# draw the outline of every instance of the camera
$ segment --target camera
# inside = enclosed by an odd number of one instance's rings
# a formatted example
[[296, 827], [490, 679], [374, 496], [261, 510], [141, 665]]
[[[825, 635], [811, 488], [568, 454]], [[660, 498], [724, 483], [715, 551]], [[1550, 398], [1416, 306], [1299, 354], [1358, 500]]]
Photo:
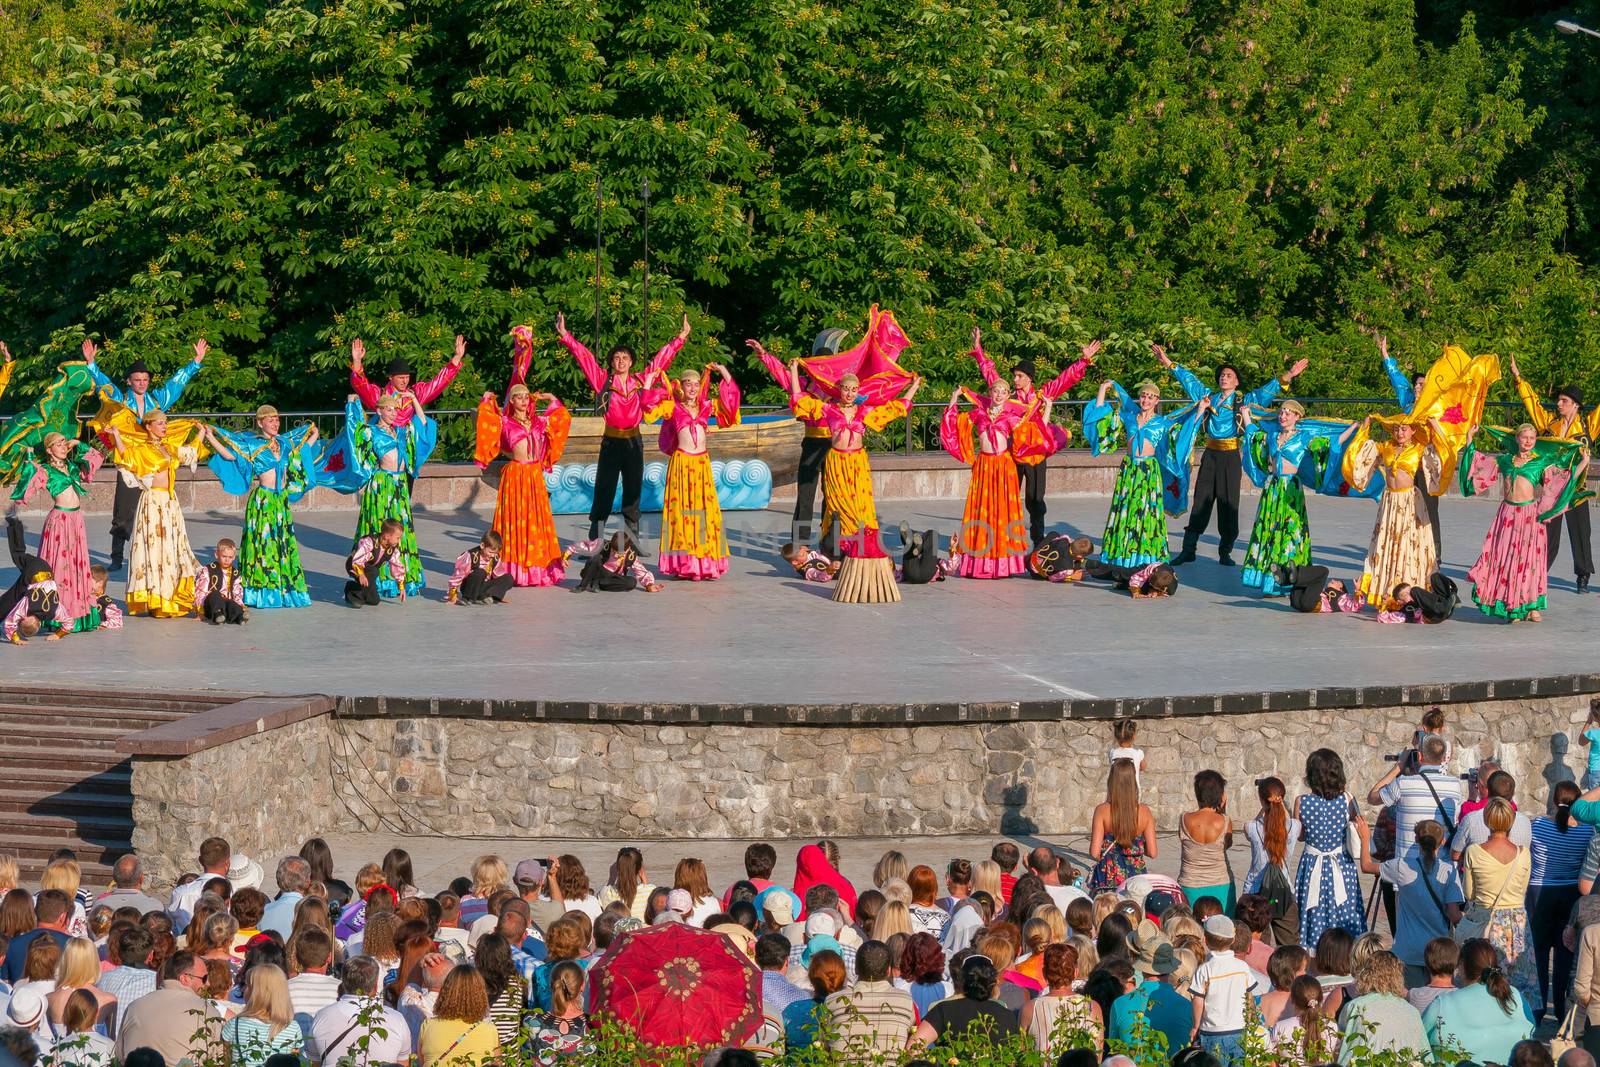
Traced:
[[1418, 773], [1421, 765], [1419, 749], [1413, 747], [1392, 755], [1383, 756], [1384, 761], [1398, 763], [1400, 773], [1409, 775]]
[[1479, 782], [1480, 774], [1480, 767], [1474, 767], [1466, 772], [1460, 774], [1459, 778], [1475, 788]]

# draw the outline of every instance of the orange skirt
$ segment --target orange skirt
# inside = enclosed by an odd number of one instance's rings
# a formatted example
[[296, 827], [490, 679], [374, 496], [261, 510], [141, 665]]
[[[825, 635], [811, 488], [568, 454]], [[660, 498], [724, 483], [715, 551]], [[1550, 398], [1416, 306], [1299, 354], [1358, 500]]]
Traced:
[[550, 501], [545, 485], [542, 464], [509, 462], [502, 468], [492, 529], [504, 540], [501, 555], [518, 586], [540, 586], [557, 584], [564, 576], [564, 563], [554, 527]]
[[959, 573], [965, 578], [1001, 578], [1025, 572], [1027, 568], [1027, 527], [1022, 514], [1019, 482], [1014, 460], [1007, 454], [979, 454], [974, 462], [959, 537]]

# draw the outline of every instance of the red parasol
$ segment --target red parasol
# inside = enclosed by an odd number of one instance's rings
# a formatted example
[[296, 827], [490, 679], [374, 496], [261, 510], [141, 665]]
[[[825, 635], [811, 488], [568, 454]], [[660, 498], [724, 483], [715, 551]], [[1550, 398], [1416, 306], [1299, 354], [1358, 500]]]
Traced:
[[838, 399], [838, 380], [846, 374], [855, 374], [859, 380], [861, 396], [871, 403], [880, 404], [894, 398], [911, 383], [913, 375], [897, 364], [898, 355], [911, 343], [890, 311], [880, 311], [876, 304], [870, 308], [868, 328], [861, 341], [851, 348], [833, 355], [812, 356], [799, 361], [820, 394], [830, 399]]
[[674, 923], [628, 931], [618, 937], [589, 973], [592, 1014], [620, 1022], [648, 1044], [659, 1046], [738, 1046], [753, 1036], [763, 1020], [759, 971], [726, 935]]

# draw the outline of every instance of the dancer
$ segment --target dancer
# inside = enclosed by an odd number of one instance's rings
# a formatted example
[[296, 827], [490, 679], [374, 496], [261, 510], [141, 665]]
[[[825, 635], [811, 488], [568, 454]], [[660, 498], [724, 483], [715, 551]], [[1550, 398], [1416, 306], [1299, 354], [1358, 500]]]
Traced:
[[824, 527], [830, 530], [836, 521], [839, 525], [839, 550], [843, 556], [881, 557], [883, 552], [873, 494], [870, 464], [863, 444], [867, 430], [879, 431], [906, 414], [921, 384], [921, 376], [913, 377], [904, 398], [873, 403], [860, 395], [860, 380], [853, 372], [838, 379], [838, 400], [825, 402], [801, 392], [800, 360], [793, 360], [789, 366], [791, 409], [800, 417], [820, 420], [827, 425], [833, 442], [824, 464]]
[[[1383, 367], [1389, 380], [1398, 405], [1403, 412], [1411, 414], [1419, 394], [1423, 392], [1427, 381], [1427, 373], [1408, 376], [1400, 368], [1397, 361], [1391, 356], [1386, 336], [1378, 335], [1377, 340]], [[1422, 500], [1428, 514], [1434, 540], [1436, 557], [1442, 558], [1442, 530], [1439, 511], [1439, 496], [1423, 493]]]
[[488, 601], [504, 603], [506, 596], [515, 585], [515, 574], [502, 558], [503, 540], [500, 534], [491, 529], [484, 533], [478, 545], [459, 554], [449, 584], [447, 602], [462, 604], [482, 604]]
[[[431, 380], [418, 383], [413, 365], [403, 357], [395, 357], [386, 365], [386, 384], [380, 389], [369, 381], [364, 373], [365, 346], [360, 338], [353, 340], [350, 379], [352, 391], [359, 397], [364, 408], [376, 413], [381, 397], [394, 397], [399, 403], [393, 418], [394, 434], [403, 446], [402, 465], [408, 472], [407, 482], [410, 487], [424, 462], [414, 455], [418, 442], [413, 430], [421, 430], [421, 420], [414, 426], [413, 419], [423, 420], [422, 407], [433, 403], [451, 384], [463, 364], [466, 353], [464, 336], [456, 335], [454, 342], [454, 354]], [[429, 443], [427, 450], [431, 454], [433, 445]]]
[[[804, 428], [797, 470], [796, 493], [791, 542], [807, 546], [811, 542], [816, 493], [827, 454], [832, 445], [832, 435], [823, 419], [797, 418]], [[752, 339], [745, 341], [786, 394], [790, 392], [789, 366], [767, 351], [759, 341]], [[815, 339], [811, 351], [811, 357], [836, 355], [847, 333], [843, 328], [824, 329]], [[814, 381], [804, 386], [808, 392], [820, 400], [828, 399]], [[822, 548], [825, 554], [833, 554], [835, 549], [824, 540]]]
[[[518, 586], [547, 586], [559, 583], [565, 576], [565, 561], [557, 538], [545, 476], [561, 458], [571, 426], [571, 414], [553, 394], [531, 392], [524, 382], [532, 356], [532, 330], [525, 325], [514, 328], [513, 376], [502, 408], [491, 393], [485, 393], [478, 408], [475, 462], [483, 469], [499, 454], [508, 457], [500, 471], [492, 529], [505, 545], [498, 556]], [[546, 404], [542, 413], [535, 407], [541, 400]]]
[[183, 514], [175, 493], [178, 467], [187, 466], [191, 471], [208, 453], [199, 424], [190, 420], [169, 420], [162, 410], [148, 406], [141, 416], [125, 406], [111, 405], [112, 410], [90, 424], [112, 443], [114, 460], [124, 480], [132, 479], [140, 491], [128, 543], [127, 614], [165, 618], [186, 616], [195, 610], [194, 583], [200, 564], [192, 551]]
[[[1422, 493], [1440, 494], [1446, 486], [1445, 466], [1450, 459], [1440, 451], [1447, 434], [1436, 417], [1420, 427], [1403, 417], [1387, 418], [1369, 415], [1363, 422], [1351, 425], [1340, 438], [1346, 449], [1343, 460], [1343, 476], [1356, 490], [1365, 491], [1374, 478], [1381, 476], [1383, 488], [1377, 520], [1364, 564], [1359, 593], [1373, 606], [1384, 609], [1393, 589], [1400, 585], [1425, 585], [1437, 568], [1438, 561], [1427, 511], [1419, 498]], [[1381, 442], [1366, 436], [1375, 422], [1387, 431], [1389, 439]]]
[[[82, 350], [96, 390], [102, 402], [100, 418], [103, 422], [113, 413], [106, 405], [117, 405], [130, 411], [135, 421], [142, 421], [151, 411], [170, 412], [177, 403], [190, 381], [200, 370], [209, 347], [203, 336], [194, 345], [195, 358], [178, 369], [160, 386], [151, 389], [151, 375], [148, 365], [141, 360], [129, 365], [126, 374], [126, 389], [119, 389], [100, 369], [97, 362], [98, 347], [88, 340], [84, 342]], [[117, 481], [113, 503], [112, 544], [108, 568], [114, 572], [124, 567], [125, 547], [132, 533], [136, 514], [143, 490], [139, 484], [140, 475], [130, 473], [118, 464], [121, 475]], [[130, 599], [130, 613], [139, 614]]]
[[[664, 493], [661, 542], [658, 568], [661, 574], [695, 581], [717, 579], [729, 568], [729, 551], [711, 463], [706, 449], [710, 418], [714, 414], [721, 430], [738, 424], [740, 416], [740, 392], [725, 365], [712, 363], [706, 365], [704, 381], [700, 372], [687, 369], [653, 413], [663, 418], [658, 443], [661, 452], [670, 457]], [[713, 371], [720, 375], [716, 396], [710, 396], [710, 378]]]
[[[378, 398], [376, 419], [368, 419], [363, 413], [359, 397], [352, 393], [347, 399], [345, 428], [325, 454], [317, 481], [341, 492], [359, 494], [358, 526], [352, 545], [353, 556], [364, 538], [376, 538], [391, 520], [399, 524], [401, 531], [398, 552], [401, 561], [385, 573], [375, 573], [372, 585], [376, 595], [387, 598], [417, 595], [426, 587], [414, 529], [409, 482], [431, 455], [437, 439], [437, 425], [414, 395], [386, 393]], [[415, 415], [408, 432], [397, 427], [398, 414], [409, 400]], [[394, 579], [395, 567], [404, 573], [403, 582]]]
[[[1166, 514], [1181, 514], [1187, 500], [1191, 454], [1201, 419], [1210, 407], [1210, 397], [1204, 396], [1195, 404], [1169, 415], [1157, 414], [1161, 393], [1154, 382], [1146, 380], [1136, 385], [1136, 402], [1115, 381], [1102, 382], [1094, 402], [1084, 410], [1084, 431], [1093, 453], [1100, 456], [1115, 447], [1117, 435], [1125, 433], [1129, 447], [1115, 481], [1100, 556], [1107, 565], [1136, 568], [1168, 559]], [[1105, 400], [1108, 390], [1115, 390], [1119, 403], [1114, 407]]]
[[1400, 583], [1391, 592], [1389, 600], [1378, 612], [1378, 620], [1383, 623], [1438, 624], [1449, 619], [1460, 602], [1456, 584], [1444, 574], [1436, 571], [1430, 577], [1427, 586]]
[[207, 462], [229, 495], [246, 495], [239, 573], [244, 606], [258, 608], [307, 607], [311, 603], [301, 559], [291, 507], [311, 486], [317, 458], [314, 449], [320, 435], [315, 425], [307, 424], [280, 436], [281, 417], [274, 407], [262, 404], [255, 413], [256, 431], [231, 432], [217, 427], [203, 426], [204, 437], [213, 454]]
[[833, 580], [839, 568], [839, 563], [831, 559], [817, 549], [789, 542], [779, 550], [782, 556], [805, 581], [822, 583]]
[[[70, 360], [60, 363], [57, 376], [33, 405], [13, 416], [7, 423], [0, 439], [0, 484], [9, 484], [19, 478], [24, 468], [32, 466], [48, 434], [57, 433], [70, 440], [76, 440], [80, 432], [77, 410], [83, 398], [95, 390], [95, 379], [86, 361]], [[85, 340], [82, 347], [86, 358], [94, 349], [93, 343]]]
[[8, 546], [13, 564], [19, 571], [18, 577], [0, 597], [0, 634], [7, 642], [20, 643], [50, 628], [46, 640], [55, 640], [60, 636], [55, 627], [58, 597], [52, 570], [47, 562], [26, 552], [24, 526], [16, 516], [6, 516]]
[[[1101, 347], [1101, 342], [1097, 340], [1080, 348], [1080, 358], [1059, 373], [1055, 378], [1036, 389], [1034, 385], [1035, 363], [1031, 357], [1020, 358], [1012, 370], [1012, 404], [1027, 409], [1039, 396], [1046, 404], [1033, 409], [1033, 416], [1023, 421], [1024, 428], [1013, 435], [1013, 452], [1029, 518], [1030, 547], [1037, 548], [1044, 538], [1046, 507], [1046, 458], [1068, 445], [1067, 431], [1049, 422], [1049, 405], [1082, 380]], [[972, 355], [987, 385], [991, 387], [1002, 378], [981, 346], [981, 331], [974, 327]]]
[[1546, 602], [1548, 541], [1545, 528], [1570, 509], [1590, 456], [1582, 442], [1539, 438], [1532, 423], [1524, 423], [1512, 433], [1496, 428], [1486, 428], [1499, 454], [1491, 456], [1475, 452], [1470, 440], [1461, 457], [1459, 474], [1463, 496], [1475, 496], [1503, 479], [1503, 499], [1483, 543], [1481, 555], [1466, 576], [1474, 583], [1472, 595], [1482, 614], [1515, 622], [1540, 622]]
[[1218, 512], [1219, 562], [1225, 566], [1235, 566], [1232, 553], [1238, 534], [1238, 515], [1242, 470], [1239, 448], [1238, 412], [1247, 406], [1267, 404], [1310, 364], [1305, 358], [1296, 362], [1282, 375], [1243, 395], [1237, 392], [1241, 380], [1234, 365], [1225, 363], [1216, 370], [1216, 391], [1208, 391], [1196, 376], [1170, 359], [1162, 346], [1152, 343], [1152, 349], [1161, 365], [1173, 373], [1191, 402], [1206, 397], [1210, 402], [1205, 420], [1207, 440], [1194, 487], [1194, 499], [1184, 537], [1182, 552], [1173, 562], [1179, 564], [1195, 561], [1199, 538], [1209, 525], [1214, 503]]
[[60, 598], [55, 618], [65, 628], [89, 612], [95, 599], [85, 525], [80, 509], [88, 498], [90, 480], [104, 461], [103, 451], [52, 431], [45, 437], [40, 464], [28, 463], [14, 489], [10, 509], [12, 515], [42, 489], [50, 496], [53, 505], [41, 529], [38, 556], [50, 564]]
[[1348, 424], [1304, 420], [1304, 407], [1292, 398], [1279, 405], [1276, 429], [1264, 431], [1248, 408], [1239, 411], [1244, 430], [1240, 454], [1244, 472], [1262, 492], [1245, 557], [1242, 579], [1245, 585], [1261, 589], [1265, 596], [1280, 596], [1289, 590], [1274, 577], [1275, 567], [1307, 565], [1311, 559], [1311, 538], [1305, 502], [1305, 486], [1320, 486], [1336, 435]]
[[1092, 541], [1088, 537], [1054, 533], [1046, 536], [1031, 552], [1028, 559], [1029, 572], [1036, 578], [1057, 583], [1080, 581], [1085, 577], [1085, 562], [1094, 550]]
[[8, 386], [15, 369], [15, 360], [5, 342], [0, 342], [0, 396], [2, 396]]
[[634, 543], [624, 531], [617, 531], [590, 556], [582, 570], [576, 592], [608, 591], [632, 591], [640, 588], [653, 594], [665, 588], [639, 559]]
[[392, 595], [403, 604], [408, 600], [407, 563], [403, 548], [403, 540], [408, 530], [407, 526], [396, 518], [383, 519], [375, 533], [358, 535], [345, 564], [350, 580], [346, 582], [344, 592], [346, 603], [353, 608], [380, 605], [380, 583], [396, 591]]
[[[1521, 375], [1514, 357], [1509, 363], [1516, 386], [1530, 421], [1540, 436], [1558, 441], [1578, 442], [1590, 450], [1600, 435], [1600, 406], [1584, 414], [1582, 389], [1575, 385], [1565, 385], [1556, 390], [1554, 416], [1545, 408], [1532, 386]], [[1565, 513], [1564, 520], [1571, 545], [1577, 593], [1587, 592], [1594, 569], [1591, 544], [1591, 525], [1588, 507], [1575, 502]], [[1551, 568], [1560, 549], [1562, 523], [1553, 519], [1546, 524], [1547, 537], [1546, 566]], [[1574, 473], [1575, 493], [1584, 496], [1588, 471], [1586, 464]]]
[[245, 608], [245, 589], [241, 573], [238, 567], [238, 547], [232, 539], [224, 538], [215, 546], [213, 562], [199, 569], [195, 581], [195, 600], [202, 618], [214, 625], [225, 623], [237, 625], [248, 621], [248, 613]]
[[[973, 409], [965, 413], [959, 409], [963, 388], [953, 390], [941, 424], [941, 441], [946, 451], [958, 461], [970, 465], [972, 470], [959, 537], [962, 549], [957, 572], [968, 578], [1004, 578], [1027, 571], [1028, 544], [1025, 540], [1018, 478], [1019, 464], [1011, 455], [1015, 434], [1039, 412], [1040, 400], [1036, 397], [1023, 407], [1012, 406], [1010, 384], [996, 376], [989, 384], [989, 394], [984, 400], [966, 392]], [[1045, 399], [1043, 419], [1047, 425], [1053, 400]]]
[[122, 628], [122, 608], [107, 593], [109, 575], [106, 566], [95, 564], [90, 566], [92, 600], [86, 612], [75, 620], [70, 629], [62, 633], [85, 633], [101, 630], [118, 630]]
[[1109, 581], [1118, 589], [1127, 589], [1133, 599], [1152, 599], [1172, 596], [1176, 593], [1179, 583], [1177, 574], [1173, 566], [1164, 561], [1156, 561], [1137, 567], [1113, 565], [1100, 560], [1088, 560], [1084, 566], [1083, 573], [1086, 578]]
[[600, 447], [594, 496], [589, 515], [590, 522], [587, 540], [572, 550], [581, 555], [595, 552], [603, 524], [610, 518], [619, 478], [622, 484], [621, 509], [629, 536], [637, 543], [639, 536], [640, 499], [643, 482], [643, 450], [639, 427], [644, 416], [644, 399], [650, 378], [666, 372], [692, 331], [686, 314], [679, 334], [658, 351], [642, 376], [631, 373], [635, 357], [627, 348], [614, 349], [609, 359], [609, 370], [602, 369], [591, 352], [567, 330], [564, 315], [557, 316], [558, 338], [574, 357], [587, 382], [604, 407], [604, 434]]
[[1360, 596], [1350, 590], [1349, 584], [1342, 579], [1330, 579], [1328, 567], [1304, 564], [1292, 568], [1281, 565], [1275, 568], [1274, 578], [1278, 585], [1286, 589], [1290, 605], [1297, 611], [1304, 613], [1360, 613], [1364, 603]]

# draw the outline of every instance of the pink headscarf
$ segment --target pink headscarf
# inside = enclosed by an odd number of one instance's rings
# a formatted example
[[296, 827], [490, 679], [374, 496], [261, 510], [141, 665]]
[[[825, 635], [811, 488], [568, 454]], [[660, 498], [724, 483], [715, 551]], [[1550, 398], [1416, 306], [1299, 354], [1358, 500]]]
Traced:
[[[853, 921], [857, 902], [857, 895], [853, 886], [828, 860], [825, 853], [818, 845], [808, 844], [800, 849], [797, 858], [794, 891], [804, 904], [807, 890], [816, 884], [825, 884], [837, 890], [846, 918]], [[802, 915], [796, 919], [804, 919]]]

